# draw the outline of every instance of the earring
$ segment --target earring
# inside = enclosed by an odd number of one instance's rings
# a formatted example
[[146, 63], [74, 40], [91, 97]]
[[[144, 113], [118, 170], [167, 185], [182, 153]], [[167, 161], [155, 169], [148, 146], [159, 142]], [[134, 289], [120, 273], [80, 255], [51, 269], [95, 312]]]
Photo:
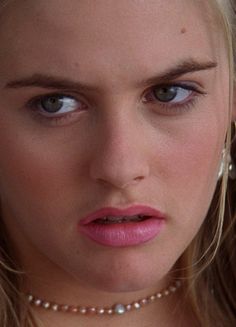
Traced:
[[236, 178], [236, 167], [232, 160], [231, 158], [231, 160], [228, 167], [228, 175], [230, 179], [235, 180]]
[[228, 154], [227, 158], [227, 162], [225, 163], [226, 150], [224, 149], [222, 152], [222, 158], [219, 170], [218, 176], [218, 180], [222, 178], [226, 168], [227, 165], [228, 167], [228, 176], [231, 180], [235, 180], [236, 178], [236, 166], [230, 154]]
[[218, 175], [218, 180], [222, 178], [225, 170], [225, 161], [226, 151], [225, 147], [222, 151], [222, 156], [219, 170]]
[[232, 135], [231, 138], [231, 147], [230, 152], [227, 156], [227, 162], [225, 162], [226, 150], [227, 149], [223, 149], [222, 154], [222, 158], [218, 175], [218, 180], [222, 177], [226, 168], [225, 166], [228, 166], [228, 176], [231, 180], [235, 180], [236, 178], [236, 167], [235, 163], [236, 157], [236, 122], [234, 121], [231, 126]]
[[235, 163], [236, 155], [236, 124], [235, 120], [232, 124], [232, 135], [231, 148], [230, 152], [228, 169], [229, 177], [230, 179], [235, 180], [236, 178], [236, 167]]

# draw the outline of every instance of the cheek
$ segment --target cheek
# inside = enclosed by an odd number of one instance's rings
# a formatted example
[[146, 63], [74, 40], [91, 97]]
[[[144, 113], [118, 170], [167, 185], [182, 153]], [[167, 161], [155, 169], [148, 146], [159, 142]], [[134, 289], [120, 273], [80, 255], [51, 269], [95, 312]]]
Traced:
[[165, 168], [163, 168], [163, 180], [167, 202], [166, 207], [168, 207], [170, 216], [173, 217], [173, 222], [176, 233], [176, 237], [182, 238], [182, 236], [178, 235], [178, 231], [189, 230], [189, 239], [196, 233], [206, 215], [212, 199], [216, 185], [221, 157], [222, 150], [224, 146], [225, 128], [222, 123], [220, 130], [217, 124], [212, 120], [211, 124], [200, 124], [193, 130], [188, 130], [184, 129], [182, 133], [183, 138], [180, 135], [170, 142], [166, 162]]
[[[54, 144], [50, 144], [50, 140], [44, 141], [43, 137], [38, 139], [34, 138], [25, 131], [20, 133], [18, 137], [12, 139], [14, 133], [11, 133], [9, 129], [7, 134], [2, 130], [0, 134], [0, 195], [2, 202], [6, 201], [15, 210], [23, 216], [26, 214], [28, 217], [37, 215], [40, 217], [48, 211], [49, 213], [56, 212], [59, 205], [65, 202], [67, 198], [66, 194], [66, 190], [70, 189], [71, 185], [69, 185], [75, 178], [72, 174], [72, 167], [71, 156], [67, 147], [62, 145], [59, 147]], [[79, 166], [78, 169], [79, 176]]]
[[166, 156], [165, 161], [166, 171], [169, 171], [170, 177], [172, 180], [181, 181], [178, 186], [183, 186], [183, 182], [190, 186], [195, 184], [199, 186], [202, 185], [211, 184], [216, 182], [219, 165], [221, 158], [222, 151], [224, 147], [225, 138], [227, 127], [227, 116], [222, 109], [227, 106], [225, 104], [217, 107], [215, 103], [213, 103], [203, 108], [199, 109], [200, 113], [191, 119], [191, 115], [189, 115], [190, 119], [183, 120], [173, 128], [169, 138], [166, 138], [165, 147], [167, 149], [165, 153]]
[[[41, 139], [33, 138], [23, 132], [20, 135], [14, 142], [9, 142], [9, 133], [5, 136], [1, 131], [0, 134], [1, 145], [0, 170], [0, 196], [2, 204], [4, 218], [7, 225], [13, 236], [29, 252], [27, 245], [23, 245], [26, 239], [30, 239], [33, 244], [36, 244], [48, 252], [48, 248], [57, 241], [60, 243], [62, 232], [65, 239], [67, 234], [71, 236], [71, 229], [73, 229], [75, 223], [73, 215], [75, 210], [75, 203], [79, 201], [83, 198], [83, 192], [79, 192], [78, 186], [84, 173], [83, 167], [74, 162], [76, 155], [68, 145], [68, 142], [61, 143], [49, 138]], [[77, 155], [80, 155], [79, 146], [77, 143]]]
[[207, 133], [204, 138], [200, 138], [193, 135], [187, 138], [187, 142], [181, 143], [177, 146], [173, 146], [171, 158], [169, 160], [172, 158], [173, 165], [169, 169], [172, 179], [181, 181], [178, 186], [183, 186], [184, 183], [186, 187], [189, 186], [194, 185], [198, 186], [207, 184], [211, 184], [212, 182], [216, 182], [216, 177], [222, 150], [223, 148], [223, 141], [221, 145], [216, 143], [216, 135]]
[[185, 148], [185, 154], [181, 156], [180, 153], [173, 154], [175, 165], [170, 172], [171, 177], [175, 191], [175, 196], [179, 204], [185, 207], [186, 212], [190, 211], [192, 215], [199, 212], [203, 209], [203, 216], [205, 215], [207, 208], [210, 203], [216, 184], [221, 151], [220, 148], [215, 149], [214, 141], [211, 145], [209, 141], [204, 144], [204, 142], [194, 144], [192, 141], [190, 148], [187, 144]]

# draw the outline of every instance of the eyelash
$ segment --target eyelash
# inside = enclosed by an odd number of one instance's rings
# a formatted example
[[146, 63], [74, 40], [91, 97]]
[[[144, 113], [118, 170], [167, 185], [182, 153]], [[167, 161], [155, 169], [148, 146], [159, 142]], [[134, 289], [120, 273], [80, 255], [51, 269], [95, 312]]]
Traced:
[[[154, 100], [143, 100], [144, 103], [148, 103], [158, 106], [158, 110], [154, 109], [159, 113], [168, 115], [172, 115], [187, 111], [191, 109], [195, 104], [198, 99], [200, 95], [206, 95], [206, 93], [199, 89], [197, 86], [188, 84], [181, 83], [177, 84], [172, 84], [156, 85], [152, 87], [147, 91], [145, 91], [144, 96], [152, 93]], [[82, 103], [84, 108], [84, 102], [80, 100], [76, 99], [76, 97], [66, 94], [56, 93], [52, 93], [54, 94], [49, 94], [35, 97], [28, 102], [27, 107], [33, 111], [41, 121], [42, 120], [54, 125], [59, 125], [65, 123], [71, 119], [73, 115], [80, 112], [80, 110], [75, 110], [61, 115], [48, 117], [51, 114], [46, 115], [41, 113], [39, 107], [42, 100], [52, 97], [63, 97], [73, 99], [77, 101]], [[182, 102], [175, 103], [167, 102], [163, 102], [155, 98], [154, 93], [155, 90], [165, 88], [170, 88], [175, 87], [181, 89], [191, 91], [190, 95], [187, 99]]]
[[160, 110], [164, 112], [162, 113], [168, 115], [172, 114], [172, 115], [187, 111], [189, 111], [194, 106], [201, 95], [206, 95], [207, 93], [202, 90], [199, 89], [196, 85], [192, 85], [184, 83], [174, 84], [167, 84], [159, 85], [155, 86], [150, 89], [151, 92], [154, 93], [155, 89], [167, 88], [174, 87], [189, 91], [191, 91], [191, 93], [187, 98], [187, 99], [181, 102], [175, 103], [167, 102], [167, 103], [159, 101], [157, 99], [153, 101], [153, 102], [155, 106], [157, 102], [158, 104], [158, 110]]
[[67, 93], [49, 93], [49, 94], [37, 96], [30, 100], [26, 105], [33, 113], [36, 117], [38, 119], [43, 122], [45, 122], [56, 126], [59, 125], [63, 125], [63, 123], [67, 123], [75, 114], [80, 114], [80, 113], [83, 109], [81, 110], [77, 109], [73, 111], [56, 116], [51, 115], [51, 118], [49, 113], [47, 114], [42, 114], [43, 109], [39, 108], [43, 100], [48, 99], [51, 97], [59, 98], [62, 97], [74, 100], [81, 103], [81, 107], [86, 107], [85, 102], [84, 100], [80, 100], [75, 96], [73, 96]]

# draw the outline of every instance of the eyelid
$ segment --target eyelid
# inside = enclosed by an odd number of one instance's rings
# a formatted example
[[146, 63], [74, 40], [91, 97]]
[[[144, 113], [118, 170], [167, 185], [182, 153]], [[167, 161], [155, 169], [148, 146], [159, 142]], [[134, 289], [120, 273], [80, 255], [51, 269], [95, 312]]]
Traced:
[[[49, 93], [45, 93], [35, 96], [26, 102], [25, 106], [29, 111], [32, 115], [33, 119], [45, 126], [54, 127], [66, 126], [77, 121], [86, 110], [88, 106], [87, 102], [83, 98], [82, 96], [78, 95], [71, 94], [68, 92], [64, 93], [60, 92], [53, 92]], [[58, 97], [58, 98], [62, 97], [74, 99], [78, 104], [77, 109], [62, 113], [48, 113], [42, 109], [40, 110], [39, 104], [43, 99], [47, 99], [49, 97]]]
[[206, 91], [205, 93], [204, 89], [199, 83], [190, 81], [173, 81], [175, 82], [170, 82], [166, 83], [158, 84], [150, 87], [149, 90], [152, 90], [158, 88], [173, 87], [177, 87], [190, 90], [195, 91], [202, 94], [206, 94]]
[[[38, 95], [34, 97], [27, 102], [26, 106], [35, 111], [39, 111], [40, 110], [39, 107], [40, 102], [41, 102], [45, 99], [52, 97], [59, 98], [68, 98], [77, 102], [81, 104], [81, 107], [86, 107], [87, 105], [84, 99], [81, 99], [77, 96], [76, 96], [66, 93], [52, 92], [54, 93], [49, 93]], [[53, 117], [53, 113], [49, 116]], [[43, 109], [42, 110], [43, 112]], [[59, 117], [59, 114], [58, 115]]]
[[[202, 95], [206, 95], [207, 93], [203, 88], [203, 87], [199, 85], [200, 84], [195, 82], [189, 81], [173, 81], [175, 82], [163, 83], [154, 85], [150, 87], [143, 93], [142, 98], [143, 99], [148, 93], [153, 92], [157, 89], [175, 87], [180, 88], [191, 91], [198, 94]], [[169, 105], [170, 107], [171, 103], [172, 102], [166, 103], [159, 101], [159, 103], [167, 106]], [[158, 102], [158, 99], [156, 99], [156, 102]], [[145, 100], [144, 100], [144, 102], [149, 102]]]
[[153, 112], [159, 115], [169, 116], [173, 116], [181, 114], [185, 112], [189, 112], [191, 110], [195, 107], [202, 96], [206, 96], [208, 94], [200, 84], [198, 83], [190, 81], [175, 81], [173, 82], [160, 84], [151, 86], [148, 90], [145, 91], [142, 99], [149, 94], [154, 92], [156, 89], [165, 88], [169, 88], [173, 87], [185, 89], [190, 91], [190, 94], [183, 101], [175, 102], [172, 100], [168, 102], [159, 101], [152, 93], [151, 97], [154, 98], [150, 100], [146, 99], [143, 101], [145, 104], [153, 106]]

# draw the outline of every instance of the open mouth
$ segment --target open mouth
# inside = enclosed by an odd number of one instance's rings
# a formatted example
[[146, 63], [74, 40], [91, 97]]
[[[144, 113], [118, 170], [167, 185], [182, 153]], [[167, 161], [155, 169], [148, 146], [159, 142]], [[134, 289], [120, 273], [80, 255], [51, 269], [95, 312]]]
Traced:
[[78, 231], [83, 234], [92, 241], [104, 246], [117, 247], [136, 246], [150, 241], [156, 237], [161, 231], [165, 224], [165, 215], [159, 211], [151, 207], [140, 205], [134, 205], [125, 209], [110, 207], [102, 208], [92, 213], [80, 220]]
[[152, 217], [145, 215], [134, 215], [132, 216], [107, 216], [94, 220], [93, 223], [98, 224], [113, 224], [130, 223], [135, 223], [147, 220], [148, 219]]

